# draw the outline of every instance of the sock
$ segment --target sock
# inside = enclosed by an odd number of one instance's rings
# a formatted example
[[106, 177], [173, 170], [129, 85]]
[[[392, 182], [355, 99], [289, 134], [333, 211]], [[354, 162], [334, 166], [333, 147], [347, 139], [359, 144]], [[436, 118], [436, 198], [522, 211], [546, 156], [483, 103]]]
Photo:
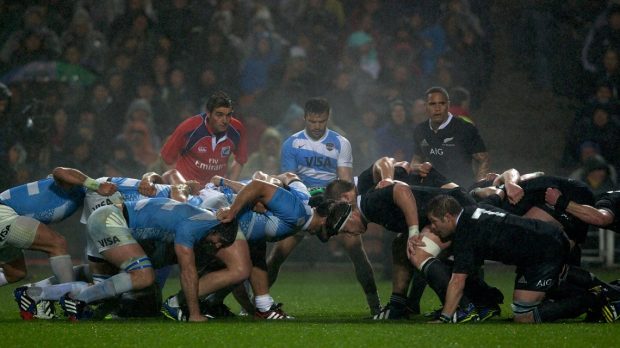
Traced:
[[596, 307], [601, 304], [597, 300], [596, 296], [583, 289], [576, 289], [574, 294], [569, 298], [554, 301], [546, 300], [541, 303], [534, 312], [534, 315], [536, 322], [551, 322], [556, 320], [574, 318], [586, 312], [591, 307]]
[[268, 294], [265, 295], [255, 296], [255, 301], [256, 307], [259, 311], [264, 312], [269, 310], [274, 303], [274, 301], [272, 297]]
[[73, 267], [70, 255], [62, 255], [58, 256], [54, 256], [49, 258], [49, 260], [52, 271], [58, 280], [59, 283], [63, 283], [70, 282], [74, 280]]
[[390, 297], [390, 298], [389, 302], [392, 307], [401, 308], [405, 307], [407, 299], [404, 295], [396, 293], [392, 293]]
[[88, 303], [107, 298], [113, 297], [133, 289], [131, 277], [128, 273], [124, 272], [117, 274], [104, 281], [84, 289], [75, 296], [76, 299]]
[[96, 284], [100, 283], [104, 281], [110, 278], [110, 276], [105, 274], [94, 274], [92, 275], [93, 283]]
[[155, 270], [156, 282], [160, 288], [161, 289], [163, 289], [167, 279], [169, 276], [172, 270], [172, 266], [165, 266], [163, 267]]
[[31, 287], [26, 290], [28, 295], [37, 302], [43, 300], [53, 301], [57, 301], [65, 294], [69, 292], [73, 294], [78, 293], [90, 286], [85, 282], [70, 282], [68, 283], [64, 283], [42, 287], [35, 286]]
[[614, 287], [607, 283], [599, 279], [593, 274], [579, 267], [575, 266], [569, 266], [566, 277], [566, 282], [570, 284], [575, 285], [583, 289], [587, 290], [591, 288], [596, 286], [600, 286], [604, 288], [608, 291], [608, 296], [614, 299], [620, 299], [620, 291], [617, 291]]
[[380, 300], [378, 293], [376, 291], [372, 293], [366, 293], [366, 298], [370, 311], [373, 316], [379, 313], [380, 313], [381, 309]]
[[427, 285], [427, 281], [422, 273], [416, 269], [413, 273], [413, 276], [411, 282], [411, 286], [408, 295], [407, 302], [407, 306], [416, 313], [420, 313], [420, 302], [424, 291]]
[[[422, 270], [427, 280], [428, 284], [434, 291], [437, 295], [442, 303], [444, 303], [448, 285], [452, 274], [450, 268], [438, 259], [436, 258], [432, 258], [424, 263]], [[466, 308], [470, 302], [468, 298], [464, 295], [460, 299], [459, 306], [462, 308]]]
[[0, 269], [0, 286], [2, 286], [8, 284], [8, 282], [5, 276], [4, 271], [1, 267]]
[[[90, 275], [89, 268], [88, 264], [82, 264], [73, 267], [74, 280], [78, 281], [87, 282], [92, 282], [92, 276]], [[52, 285], [59, 283], [56, 277], [52, 275], [52, 277], [47, 278], [34, 283], [30, 286], [40, 287], [44, 287]]]

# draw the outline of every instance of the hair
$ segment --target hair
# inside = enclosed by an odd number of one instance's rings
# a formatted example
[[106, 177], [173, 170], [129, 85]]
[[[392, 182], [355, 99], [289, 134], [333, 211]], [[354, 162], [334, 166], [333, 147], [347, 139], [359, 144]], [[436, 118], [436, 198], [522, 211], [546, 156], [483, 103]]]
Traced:
[[316, 210], [317, 215], [321, 217], [328, 217], [330, 207], [335, 201], [326, 199], [323, 193], [318, 193], [311, 196], [309, 200], [308, 205]]
[[232, 108], [233, 106], [231, 98], [223, 91], [219, 91], [212, 94], [209, 98], [206, 103], [206, 109], [209, 113], [213, 112], [216, 108], [225, 107]]
[[344, 202], [335, 202], [330, 205], [329, 212], [325, 221], [325, 228], [329, 236], [337, 234], [343, 225], [346, 221], [347, 217], [351, 214], [352, 210], [352, 205], [348, 203]]
[[304, 108], [304, 115], [311, 114], [319, 114], [328, 113], [329, 115], [330, 110], [330, 106], [328, 102], [325, 98], [320, 98], [312, 98], [306, 101]]
[[223, 247], [227, 247], [233, 244], [236, 239], [238, 228], [238, 223], [236, 218], [230, 222], [226, 223], [222, 223], [213, 228], [212, 233], [219, 233], [221, 242]]
[[450, 101], [449, 95], [447, 91], [443, 88], [438, 86], [434, 86], [426, 90], [425, 95], [428, 96], [429, 94], [436, 93], [441, 93], [446, 99], [446, 100]]
[[335, 200], [339, 199], [342, 194], [350, 191], [355, 189], [355, 185], [348, 181], [341, 179], [336, 179], [329, 183], [325, 189], [325, 197], [328, 199]]
[[452, 215], [457, 215], [462, 209], [462, 207], [456, 199], [450, 196], [446, 195], [438, 195], [429, 201], [427, 208], [427, 213], [432, 216], [437, 217], [442, 217], [448, 213]]

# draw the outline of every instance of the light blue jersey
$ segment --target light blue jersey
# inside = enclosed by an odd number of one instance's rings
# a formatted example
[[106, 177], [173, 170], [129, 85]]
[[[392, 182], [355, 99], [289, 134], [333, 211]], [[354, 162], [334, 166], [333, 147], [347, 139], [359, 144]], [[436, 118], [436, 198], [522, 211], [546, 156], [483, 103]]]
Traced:
[[31, 217], [45, 224], [61, 221], [70, 216], [83, 204], [86, 189], [81, 186], [73, 186], [68, 190], [63, 189], [57, 184], [53, 178], [48, 178], [41, 180], [25, 184], [12, 188], [0, 193], [0, 203], [9, 206], [19, 215]]
[[156, 194], [152, 197], [148, 197], [140, 194], [138, 190], [140, 182], [138, 179], [119, 177], [104, 177], [96, 179], [98, 183], [109, 182], [114, 183], [117, 187], [117, 192], [110, 196], [103, 196], [94, 191], [88, 190], [86, 194], [84, 206], [80, 222], [81, 221], [85, 225], [91, 213], [100, 207], [113, 204], [119, 204], [124, 202], [135, 201], [142, 199], [153, 198], [169, 198], [171, 190], [170, 185], [155, 184]]
[[210, 233], [213, 228], [220, 224], [213, 212], [167, 198], [152, 198], [137, 201], [124, 203], [128, 214], [128, 226], [132, 230], [131, 234], [137, 240], [156, 240], [164, 242], [172, 242], [192, 248], [194, 244]]
[[[307, 227], [312, 216], [312, 209], [308, 204], [310, 196], [306, 187], [303, 183], [297, 181], [290, 184], [289, 189], [278, 188], [271, 200], [267, 205], [268, 210], [264, 213], [258, 213], [252, 210], [253, 206], [248, 206], [242, 209], [237, 215], [240, 229], [248, 241], [256, 241], [263, 240], [274, 242], [290, 236]], [[196, 204], [205, 209], [215, 210], [229, 205], [235, 197], [231, 197], [226, 189], [222, 192], [215, 187], [205, 187], [197, 198], [191, 199], [187, 203]]]
[[296, 173], [307, 187], [325, 187], [331, 181], [337, 178], [337, 167], [352, 167], [353, 160], [350, 142], [346, 138], [331, 130], [327, 129], [325, 135], [320, 139], [316, 141], [311, 139], [304, 130], [296, 133], [289, 137], [283, 144], [281, 152], [281, 172], [291, 172]]

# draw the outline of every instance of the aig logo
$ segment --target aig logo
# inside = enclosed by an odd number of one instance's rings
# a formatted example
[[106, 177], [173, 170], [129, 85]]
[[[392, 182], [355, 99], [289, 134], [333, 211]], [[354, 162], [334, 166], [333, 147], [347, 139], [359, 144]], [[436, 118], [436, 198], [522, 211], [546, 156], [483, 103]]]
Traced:
[[443, 156], [443, 149], [441, 148], [431, 148], [430, 151], [430, 155], [436, 155]]
[[540, 280], [536, 283], [536, 287], [540, 288], [541, 287], [546, 287], [552, 285], [552, 279], [548, 279], [546, 280]]

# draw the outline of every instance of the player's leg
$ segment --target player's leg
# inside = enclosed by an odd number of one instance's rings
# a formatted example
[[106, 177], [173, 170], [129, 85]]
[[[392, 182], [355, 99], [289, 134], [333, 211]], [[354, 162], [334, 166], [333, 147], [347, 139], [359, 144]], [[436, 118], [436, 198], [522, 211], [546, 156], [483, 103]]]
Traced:
[[199, 296], [204, 296], [224, 288], [240, 283], [249, 278], [251, 270], [251, 263], [248, 244], [246, 240], [238, 233], [237, 238], [233, 244], [228, 247], [220, 249], [216, 252], [215, 256], [223, 262], [226, 266], [225, 268], [212, 272], [207, 273], [199, 278]]
[[267, 269], [267, 265], [265, 260], [266, 254], [266, 241], [260, 241], [252, 242], [251, 247], [251, 254], [253, 267], [251, 272], [250, 281], [254, 294], [254, 298], [256, 310], [254, 316], [255, 318], [260, 319], [274, 320], [283, 319], [293, 319], [281, 309], [281, 304], [276, 304], [269, 292], [269, 283]]
[[0, 245], [8, 245], [16, 248], [42, 251], [46, 253], [50, 256], [49, 261], [54, 275], [62, 282], [68, 282], [73, 280], [72, 264], [71, 258], [67, 253], [66, 241], [62, 236], [55, 232], [47, 226], [32, 218], [24, 216], [20, 216], [11, 208], [4, 205], [0, 205], [0, 230], [5, 234], [3, 241]]
[[17, 282], [25, 278], [27, 274], [27, 270], [23, 253], [21, 249], [10, 246], [5, 246], [0, 248], [0, 286]]
[[377, 320], [390, 319], [406, 319], [410, 313], [407, 308], [407, 299], [406, 295], [408, 286], [411, 279], [411, 275], [413, 271], [413, 267], [407, 258], [406, 250], [407, 238], [405, 234], [398, 234], [396, 238], [392, 241], [392, 291], [388, 304], [382, 308], [380, 313], [374, 315], [373, 319]]
[[380, 301], [374, 276], [374, 271], [364, 248], [361, 235], [342, 234], [342, 238], [343, 244], [348, 255], [354, 266], [356, 277], [363, 289], [370, 311], [373, 316], [379, 313], [381, 309], [380, 305]]
[[304, 238], [304, 233], [298, 233], [296, 234], [281, 240], [276, 243], [273, 247], [267, 259], [267, 265], [269, 280], [269, 286], [271, 287], [276, 281], [281, 267], [284, 262], [296, 247]]

